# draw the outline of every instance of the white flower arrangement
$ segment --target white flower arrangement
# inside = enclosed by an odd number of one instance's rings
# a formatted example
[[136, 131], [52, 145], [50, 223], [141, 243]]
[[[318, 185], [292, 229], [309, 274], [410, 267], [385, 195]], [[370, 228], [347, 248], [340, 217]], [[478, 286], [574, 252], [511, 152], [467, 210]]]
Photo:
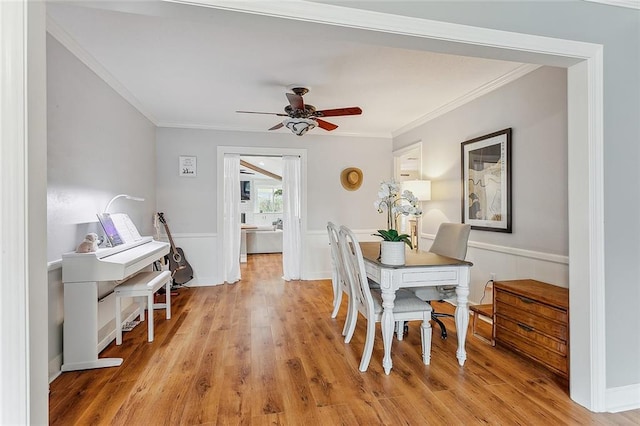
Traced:
[[[387, 213], [387, 230], [397, 230], [397, 220], [400, 215], [409, 215], [418, 216], [422, 215], [422, 211], [418, 204], [419, 201], [410, 190], [406, 190], [400, 193], [400, 184], [393, 180], [382, 182], [378, 193], [378, 198], [374, 203], [374, 207], [381, 213]], [[389, 233], [380, 231], [377, 235], [382, 237], [386, 240], [385, 234]]]

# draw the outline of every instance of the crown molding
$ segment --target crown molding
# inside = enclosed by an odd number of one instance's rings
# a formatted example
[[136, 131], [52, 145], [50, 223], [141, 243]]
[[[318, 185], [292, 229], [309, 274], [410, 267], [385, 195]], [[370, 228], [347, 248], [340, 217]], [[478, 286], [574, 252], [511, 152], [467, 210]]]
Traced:
[[[184, 129], [207, 130], [239, 132], [245, 132], [269, 134], [274, 134], [272, 131], [225, 126], [219, 126], [203, 124], [165, 122], [157, 123], [157, 127], [162, 128], [175, 128]], [[392, 135], [388, 133], [364, 133], [338, 132], [334, 131], [330, 132], [321, 132], [308, 133], [311, 135], [322, 137], [334, 136], [347, 137], [378, 138], [391, 139]], [[291, 134], [291, 132], [276, 132], [275, 134]]]
[[392, 132], [392, 137], [394, 138], [426, 123], [438, 117], [456, 109], [462, 106], [511, 82], [516, 80], [533, 71], [541, 67], [541, 65], [533, 64], [523, 64], [510, 72], [481, 86], [466, 94], [444, 105], [414, 121]]

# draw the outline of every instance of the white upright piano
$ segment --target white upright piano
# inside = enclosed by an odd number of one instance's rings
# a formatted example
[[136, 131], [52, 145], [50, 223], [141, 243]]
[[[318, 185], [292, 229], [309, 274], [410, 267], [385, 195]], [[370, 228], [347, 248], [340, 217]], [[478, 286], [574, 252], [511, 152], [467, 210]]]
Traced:
[[122, 358], [98, 358], [99, 353], [115, 338], [115, 320], [109, 320], [102, 326], [98, 316], [110, 315], [111, 319], [115, 318], [115, 307], [110, 312], [100, 312], [99, 301], [99, 284], [103, 282], [124, 281], [139, 271], [148, 267], [155, 261], [169, 253], [170, 245], [164, 242], [155, 241], [152, 237], [143, 237], [139, 241], [110, 248], [99, 249], [92, 253], [67, 253], [62, 255], [62, 278], [64, 285], [63, 363], [61, 371], [69, 371], [118, 366], [123, 362]]

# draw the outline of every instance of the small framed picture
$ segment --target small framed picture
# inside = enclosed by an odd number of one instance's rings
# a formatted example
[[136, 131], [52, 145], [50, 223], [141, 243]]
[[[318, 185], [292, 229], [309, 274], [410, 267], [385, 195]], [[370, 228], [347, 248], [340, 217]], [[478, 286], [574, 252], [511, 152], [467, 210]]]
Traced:
[[179, 156], [179, 176], [188, 177], [195, 177], [197, 174], [197, 158], [194, 156]]
[[462, 222], [470, 224], [472, 229], [508, 233], [512, 233], [511, 190], [511, 142], [512, 128], [500, 131], [466, 141], [461, 144], [462, 184]]

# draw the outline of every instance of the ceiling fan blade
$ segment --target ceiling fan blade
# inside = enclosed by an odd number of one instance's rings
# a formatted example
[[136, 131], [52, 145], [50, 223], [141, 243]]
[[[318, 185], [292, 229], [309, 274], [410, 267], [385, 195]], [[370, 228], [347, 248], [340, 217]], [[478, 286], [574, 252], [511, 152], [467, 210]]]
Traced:
[[292, 108], [296, 109], [303, 110], [305, 109], [304, 102], [302, 96], [292, 93], [286, 93], [287, 98]]
[[276, 130], [283, 127], [283, 124], [281, 123], [279, 123], [270, 128], [267, 130]]
[[317, 117], [344, 116], [347, 115], [360, 115], [362, 112], [361, 108], [357, 107], [349, 107], [345, 108], [341, 108], [324, 110], [316, 111], [314, 115]]
[[248, 111], [235, 111], [238, 113], [260, 114], [272, 115], [281, 116], [288, 116], [287, 114], [281, 113], [262, 112]]
[[325, 130], [330, 131], [335, 130], [338, 126], [334, 124], [321, 119], [317, 119], [316, 117], [317, 124], [318, 122], [318, 127], [319, 127]]

